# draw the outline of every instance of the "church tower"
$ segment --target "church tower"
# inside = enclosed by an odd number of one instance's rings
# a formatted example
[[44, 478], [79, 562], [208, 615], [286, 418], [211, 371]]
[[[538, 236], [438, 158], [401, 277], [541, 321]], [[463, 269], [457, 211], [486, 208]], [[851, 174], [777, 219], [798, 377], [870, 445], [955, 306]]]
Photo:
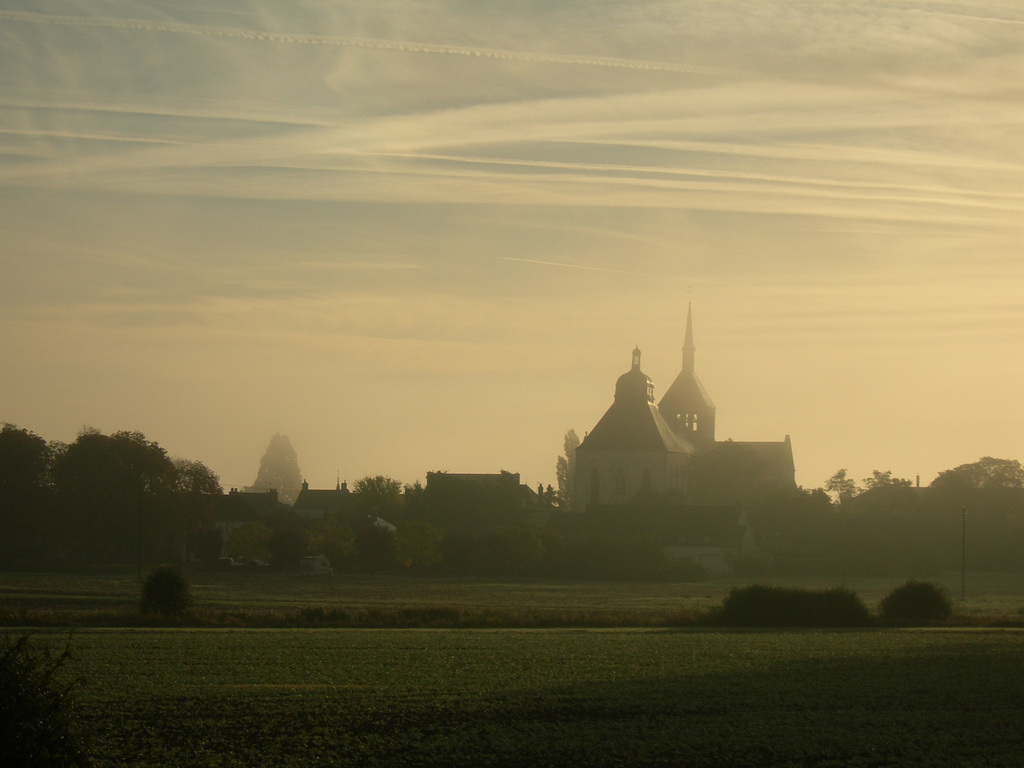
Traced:
[[700, 450], [707, 450], [715, 446], [715, 406], [694, 372], [694, 347], [692, 324], [692, 306], [688, 305], [683, 351], [682, 370], [658, 404], [658, 409], [665, 420], [675, 433]]

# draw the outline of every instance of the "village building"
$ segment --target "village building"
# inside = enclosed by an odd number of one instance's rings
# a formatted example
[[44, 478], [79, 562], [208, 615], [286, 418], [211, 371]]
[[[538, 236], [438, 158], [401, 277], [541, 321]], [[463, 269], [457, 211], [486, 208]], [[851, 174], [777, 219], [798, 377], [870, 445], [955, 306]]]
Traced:
[[[692, 309], [688, 308], [683, 349], [682, 369], [659, 403], [655, 404], [654, 384], [641, 368], [641, 350], [633, 349], [631, 369], [617, 379], [613, 403], [577, 448], [574, 493], [574, 512], [583, 513], [593, 506], [622, 504], [642, 493], [685, 492], [687, 462], [694, 454], [711, 450], [720, 445], [715, 436], [716, 407], [695, 372]], [[795, 487], [795, 469], [789, 435], [777, 442], [728, 442], [749, 450], [760, 462], [764, 478], [782, 487]]]
[[307, 481], [303, 480], [300, 490], [292, 506], [292, 511], [301, 517], [309, 519], [322, 519], [326, 517], [338, 516], [349, 511], [351, 503], [351, 494], [346, 483], [339, 480], [335, 489], [311, 489]]
[[695, 507], [687, 504], [687, 474], [693, 457], [722, 448], [723, 442], [752, 456], [761, 480], [785, 488], [795, 488], [795, 469], [790, 437], [774, 442], [718, 441], [715, 433], [716, 407], [695, 371], [692, 308], [688, 308], [681, 371], [656, 405], [653, 381], [641, 370], [641, 349], [633, 349], [631, 367], [616, 382], [613, 403], [576, 449], [573, 511], [606, 530], [624, 525], [639, 526], [662, 542], [665, 559], [689, 562], [711, 576], [731, 573], [734, 563], [761, 557], [744, 509], [736, 505]]

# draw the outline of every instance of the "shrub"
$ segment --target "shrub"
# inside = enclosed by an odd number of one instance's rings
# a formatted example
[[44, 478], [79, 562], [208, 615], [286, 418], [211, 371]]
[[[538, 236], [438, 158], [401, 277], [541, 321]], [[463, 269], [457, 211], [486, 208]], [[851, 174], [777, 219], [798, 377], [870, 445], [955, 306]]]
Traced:
[[910, 580], [892, 590], [880, 603], [882, 618], [887, 622], [903, 624], [914, 623], [935, 623], [945, 621], [952, 614], [952, 605], [949, 595], [942, 586], [929, 582], [921, 582]]
[[70, 658], [70, 641], [61, 654], [54, 656], [46, 646], [38, 647], [25, 635], [14, 641], [5, 634], [0, 640], [0, 753], [6, 766], [84, 766], [88, 765], [70, 693], [78, 681], [68, 682], [62, 668]]
[[835, 588], [824, 590], [809, 590], [758, 585], [733, 589], [726, 598], [718, 615], [719, 623], [729, 626], [774, 627], [835, 627], [864, 626], [870, 623], [870, 615], [860, 598], [853, 592], [844, 588]]
[[187, 609], [192, 603], [188, 582], [177, 568], [170, 566], [161, 566], [154, 569], [145, 580], [142, 591], [141, 612], [145, 614], [156, 613], [162, 616], [177, 616]]

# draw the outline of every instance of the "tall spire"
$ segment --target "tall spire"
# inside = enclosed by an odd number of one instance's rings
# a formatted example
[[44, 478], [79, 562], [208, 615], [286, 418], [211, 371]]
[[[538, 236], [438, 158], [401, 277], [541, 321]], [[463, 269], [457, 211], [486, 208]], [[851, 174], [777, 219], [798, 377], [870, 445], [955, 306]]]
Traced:
[[688, 302], [688, 307], [683, 350], [683, 371], [689, 372], [693, 372], [694, 368], [694, 354], [695, 348], [693, 340], [692, 323], [692, 304]]

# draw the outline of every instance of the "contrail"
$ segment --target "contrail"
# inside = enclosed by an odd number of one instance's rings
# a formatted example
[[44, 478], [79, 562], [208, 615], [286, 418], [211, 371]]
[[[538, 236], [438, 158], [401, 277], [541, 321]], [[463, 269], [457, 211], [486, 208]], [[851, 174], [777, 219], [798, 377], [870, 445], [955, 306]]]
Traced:
[[403, 52], [450, 55], [529, 62], [667, 72], [716, 76], [737, 76], [741, 73], [683, 64], [596, 56], [532, 53], [499, 49], [367, 38], [330, 36], [264, 31], [241, 28], [123, 18], [63, 16], [16, 11], [0, 10], [0, 20], [48, 25], [90, 27], [183, 34], [241, 39], [253, 41], [363, 48]]
[[1024, 20], [1011, 19], [999, 17], [987, 16], [936, 10], [921, 8], [911, 8], [905, 10], [909, 13], [923, 14], [987, 23], [1018, 25], [1024, 25]]
[[658, 275], [651, 273], [638, 272], [591, 266], [529, 259], [510, 257], [494, 257], [500, 260], [557, 267], [601, 272], [663, 279], [664, 275]]

